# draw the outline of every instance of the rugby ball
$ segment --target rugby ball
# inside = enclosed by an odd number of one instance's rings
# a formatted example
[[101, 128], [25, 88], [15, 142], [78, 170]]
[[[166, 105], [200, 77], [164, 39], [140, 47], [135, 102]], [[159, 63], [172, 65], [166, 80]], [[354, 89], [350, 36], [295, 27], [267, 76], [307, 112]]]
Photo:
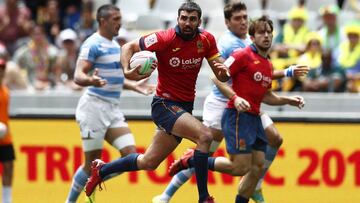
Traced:
[[149, 51], [141, 51], [136, 53], [131, 57], [130, 62], [130, 68], [132, 69], [138, 66], [138, 65], [142, 65], [141, 66], [139, 70], [139, 74], [143, 75], [148, 74], [154, 71], [157, 67], [157, 59], [154, 53]]
[[7, 133], [7, 127], [4, 123], [0, 122], [0, 138], [3, 138]]

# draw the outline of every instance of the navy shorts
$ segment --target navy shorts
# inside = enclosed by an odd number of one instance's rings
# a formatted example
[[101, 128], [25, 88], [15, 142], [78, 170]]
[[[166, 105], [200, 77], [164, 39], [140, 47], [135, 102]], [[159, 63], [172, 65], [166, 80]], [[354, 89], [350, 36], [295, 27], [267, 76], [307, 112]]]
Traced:
[[15, 160], [15, 153], [14, 148], [12, 144], [8, 144], [10, 145], [0, 145], [0, 162], [11, 161]]
[[236, 109], [232, 108], [226, 108], [223, 115], [221, 123], [226, 143], [226, 148], [228, 153], [230, 154], [251, 153], [253, 150], [266, 152], [267, 140], [262, 124], [260, 116], [252, 114], [245, 112], [239, 113]]
[[[168, 100], [157, 96], [154, 96], [153, 100], [151, 105], [152, 107], [151, 115], [154, 122], [158, 127], [159, 128], [165, 131], [166, 133], [171, 134], [172, 129], [176, 121], [182, 114], [187, 112], [191, 114], [192, 114], [193, 106], [194, 102], [180, 102]], [[180, 143], [181, 139], [180, 137], [175, 136]]]

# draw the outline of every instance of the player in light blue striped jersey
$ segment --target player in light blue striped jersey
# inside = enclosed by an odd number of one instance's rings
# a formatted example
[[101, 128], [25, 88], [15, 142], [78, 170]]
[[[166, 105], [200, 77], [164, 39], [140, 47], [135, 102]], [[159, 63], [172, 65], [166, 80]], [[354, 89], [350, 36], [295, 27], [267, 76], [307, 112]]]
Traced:
[[135, 82], [125, 79], [120, 62], [120, 46], [115, 39], [121, 26], [121, 16], [120, 9], [113, 5], [108, 4], [102, 6], [98, 9], [96, 17], [99, 25], [97, 32], [93, 34], [85, 41], [81, 47], [76, 66], [75, 75], [75, 82], [79, 85], [88, 87], [80, 99], [76, 111], [76, 120], [79, 125], [81, 134], [83, 150], [85, 154], [85, 160], [84, 165], [79, 167], [74, 176], [69, 194], [65, 203], [74, 203], [83, 189], [90, 173], [91, 163], [94, 159], [100, 159], [103, 146], [104, 140], [110, 144], [120, 152], [121, 156], [125, 156], [136, 151], [134, 138], [126, 122], [119, 105], [121, 93], [123, 88], [130, 89], [145, 95], [152, 93], [154, 91], [154, 87], [143, 82]]

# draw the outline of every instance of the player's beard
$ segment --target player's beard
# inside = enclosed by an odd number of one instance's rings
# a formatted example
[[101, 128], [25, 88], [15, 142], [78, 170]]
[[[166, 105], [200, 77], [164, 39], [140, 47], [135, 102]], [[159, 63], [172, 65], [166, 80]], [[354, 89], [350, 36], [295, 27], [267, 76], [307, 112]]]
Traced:
[[265, 46], [259, 45], [257, 43], [257, 47], [260, 51], [264, 52], [268, 52], [268, 51], [271, 47], [271, 41], [269, 46]]

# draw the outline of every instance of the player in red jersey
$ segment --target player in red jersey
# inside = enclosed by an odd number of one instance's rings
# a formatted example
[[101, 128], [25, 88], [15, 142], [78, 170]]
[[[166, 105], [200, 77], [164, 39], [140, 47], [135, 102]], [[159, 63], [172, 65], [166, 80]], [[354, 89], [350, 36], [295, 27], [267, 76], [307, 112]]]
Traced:
[[[244, 176], [238, 190], [236, 198], [236, 203], [247, 203], [254, 190], [263, 170], [265, 159], [265, 153], [267, 141], [260, 117], [260, 106], [262, 102], [272, 105], [283, 105], [288, 104], [302, 108], [304, 101], [302, 97], [298, 96], [279, 96], [271, 91], [272, 73], [273, 71], [271, 62], [268, 58], [268, 52], [271, 46], [273, 35], [272, 36], [273, 28], [272, 21], [266, 17], [262, 17], [250, 23], [249, 34], [254, 43], [244, 49], [235, 51], [224, 63], [224, 66], [229, 67], [232, 83], [233, 95], [229, 102], [227, 107], [224, 112], [222, 119], [222, 129], [225, 136], [227, 153], [229, 153], [230, 159], [223, 157], [209, 158], [209, 169], [225, 173], [236, 176]], [[169, 169], [172, 174], [182, 169], [193, 166], [192, 151], [188, 152]]]
[[206, 58], [214, 73], [220, 81], [226, 81], [230, 78], [226, 67], [221, 65], [222, 59], [217, 49], [214, 36], [204, 30], [199, 29], [201, 21], [201, 9], [195, 2], [187, 2], [182, 4], [178, 10], [177, 26], [168, 30], [156, 32], [146, 36], [141, 37], [139, 41], [133, 41], [123, 46], [121, 56], [121, 60], [125, 75], [128, 79], [139, 80], [149, 75], [139, 75], [138, 67], [130, 70], [129, 63], [131, 56], [136, 52], [142, 50], [155, 51], [158, 61], [158, 83], [156, 92], [152, 104], [152, 117], [159, 129], [157, 130], [152, 143], [144, 154], [133, 154], [106, 164], [99, 160], [95, 160], [93, 166], [93, 173], [85, 188], [87, 195], [90, 195], [96, 186], [101, 183], [102, 179], [109, 174], [116, 172], [132, 171], [139, 170], [154, 170], [176, 148], [183, 138], [189, 139], [197, 144], [194, 154], [196, 175], [199, 194], [199, 202], [214, 202], [213, 198], [209, 195], [207, 187], [207, 170], [209, 147], [212, 140], [210, 130], [194, 117], [191, 115], [195, 96], [195, 84], [203, 59]]

